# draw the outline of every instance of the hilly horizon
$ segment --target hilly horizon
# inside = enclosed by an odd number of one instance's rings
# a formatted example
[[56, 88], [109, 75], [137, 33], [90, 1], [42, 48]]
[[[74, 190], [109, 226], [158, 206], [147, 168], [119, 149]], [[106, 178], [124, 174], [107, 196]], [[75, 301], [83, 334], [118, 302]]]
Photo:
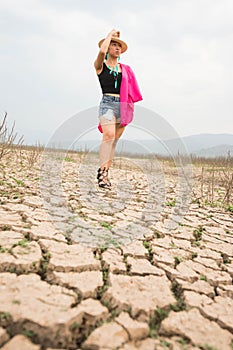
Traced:
[[[233, 155], [233, 134], [222, 133], [220, 134], [209, 134], [205, 133], [203, 134], [199, 134], [181, 137], [181, 138], [162, 140], [153, 139], [137, 140], [126, 140], [123, 138], [118, 142], [117, 149], [117, 153], [145, 154], [154, 153], [160, 155], [168, 155], [172, 153], [173, 155], [178, 153], [183, 154], [187, 153], [198, 156], [209, 157], [226, 157], [229, 153]], [[76, 143], [76, 148], [80, 150], [88, 150], [90, 151], [96, 148], [97, 140], [81, 140]]]

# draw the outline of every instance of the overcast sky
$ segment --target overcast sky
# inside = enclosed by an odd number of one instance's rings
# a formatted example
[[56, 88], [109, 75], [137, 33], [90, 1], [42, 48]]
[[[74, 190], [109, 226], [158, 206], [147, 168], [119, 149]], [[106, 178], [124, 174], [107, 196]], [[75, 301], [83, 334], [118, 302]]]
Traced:
[[[203, 133], [233, 133], [233, 104], [232, 100], [233, 82], [233, 0], [120, 0], [116, 2], [87, 0], [0, 0], [0, 106], [1, 118], [7, 110], [10, 123], [15, 120], [18, 132], [25, 135], [25, 139], [29, 144], [39, 140], [44, 143], [51, 134], [68, 119], [77, 113], [98, 105], [101, 97], [101, 91], [93, 66], [93, 62], [98, 52], [97, 42], [113, 28], [119, 29], [123, 40], [128, 43], [128, 51], [122, 55], [121, 61], [131, 66], [136, 74], [143, 96], [143, 101], [137, 105], [149, 109], [161, 115], [176, 131], [181, 136]], [[93, 125], [97, 124], [97, 115], [93, 115]], [[137, 114], [135, 120], [144, 116]], [[95, 129], [96, 135], [100, 137], [99, 132]], [[150, 126], [144, 125], [149, 130]]]

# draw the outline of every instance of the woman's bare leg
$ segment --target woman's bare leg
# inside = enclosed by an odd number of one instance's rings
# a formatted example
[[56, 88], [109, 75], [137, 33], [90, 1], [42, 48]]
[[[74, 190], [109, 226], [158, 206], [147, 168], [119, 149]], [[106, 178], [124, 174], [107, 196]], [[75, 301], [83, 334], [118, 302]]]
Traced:
[[123, 132], [125, 128], [118, 123], [116, 123], [116, 119], [114, 116], [111, 121], [107, 120], [101, 116], [100, 120], [102, 128], [103, 134], [102, 143], [101, 141], [99, 156], [100, 154], [100, 167], [98, 171], [98, 176], [97, 174], [98, 182], [100, 187], [109, 188], [112, 186], [108, 178], [108, 169], [110, 168], [115, 152], [116, 145]]
[[112, 121], [109, 121], [102, 117], [101, 116], [100, 120], [102, 128], [103, 134], [102, 142], [101, 142], [99, 154], [100, 158], [100, 167], [101, 169], [106, 168], [108, 170], [111, 157], [113, 144], [115, 139], [116, 127], [115, 118], [112, 119]]
[[115, 150], [117, 143], [123, 133], [125, 129], [125, 126], [122, 126], [118, 123], [116, 123], [115, 126], [115, 137], [112, 143], [110, 156], [109, 160], [107, 164], [107, 169], [109, 169], [112, 163], [113, 157], [114, 159]]

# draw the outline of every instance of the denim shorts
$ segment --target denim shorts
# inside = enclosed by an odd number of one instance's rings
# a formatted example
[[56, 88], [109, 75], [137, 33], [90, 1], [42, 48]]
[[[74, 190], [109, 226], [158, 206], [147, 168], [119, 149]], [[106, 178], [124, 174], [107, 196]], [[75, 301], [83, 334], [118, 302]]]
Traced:
[[112, 121], [114, 115], [118, 123], [120, 120], [120, 97], [116, 96], [107, 95], [103, 95], [102, 99], [99, 106], [99, 118], [102, 117], [110, 121]]

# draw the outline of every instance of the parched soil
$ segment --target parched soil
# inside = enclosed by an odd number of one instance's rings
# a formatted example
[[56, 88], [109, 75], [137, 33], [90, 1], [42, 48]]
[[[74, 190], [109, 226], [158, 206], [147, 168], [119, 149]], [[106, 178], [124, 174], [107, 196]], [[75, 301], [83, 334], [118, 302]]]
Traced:
[[0, 161], [0, 347], [5, 350], [30, 350], [73, 349], [94, 350], [98, 349], [139, 350], [233, 350], [233, 207], [231, 202], [226, 203], [226, 187], [219, 185], [215, 179], [214, 183], [204, 182], [200, 167], [176, 164], [166, 160], [150, 159], [116, 158], [110, 173], [112, 191], [97, 188], [96, 173], [99, 158], [95, 154], [59, 153], [46, 153], [36, 154], [36, 150], [14, 150]]

